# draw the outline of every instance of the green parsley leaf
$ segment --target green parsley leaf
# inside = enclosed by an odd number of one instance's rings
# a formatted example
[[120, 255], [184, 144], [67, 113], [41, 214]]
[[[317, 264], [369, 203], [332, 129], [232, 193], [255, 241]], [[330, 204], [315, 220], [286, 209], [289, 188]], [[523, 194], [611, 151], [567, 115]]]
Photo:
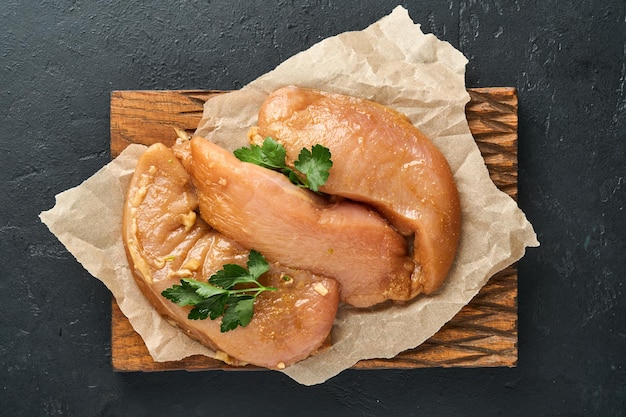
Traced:
[[250, 275], [244, 267], [234, 264], [225, 264], [222, 269], [209, 278], [209, 283], [222, 288], [230, 288], [239, 283], [250, 282]]
[[249, 162], [269, 169], [280, 170], [285, 169], [286, 150], [283, 146], [272, 139], [273, 138], [267, 137], [261, 146], [255, 145], [251, 145], [250, 148], [240, 148], [234, 151], [234, 155], [243, 162]]
[[220, 327], [220, 331], [224, 332], [235, 329], [238, 325], [244, 327], [248, 325], [252, 319], [253, 313], [254, 297], [250, 296], [244, 296], [239, 298], [238, 302], [236, 303], [229, 304], [224, 313]]
[[194, 308], [189, 312], [188, 318], [194, 320], [203, 320], [209, 317], [214, 320], [221, 316], [225, 309], [228, 298], [228, 293], [223, 293], [223, 294], [212, 296], [203, 300], [194, 306]]
[[222, 269], [210, 277], [207, 283], [189, 278], [180, 279], [181, 284], [173, 286], [161, 292], [162, 296], [181, 306], [193, 306], [187, 317], [192, 320], [200, 320], [208, 318], [214, 320], [222, 316], [221, 332], [232, 330], [239, 326], [246, 327], [250, 322], [254, 312], [254, 302], [257, 296], [265, 291], [273, 291], [277, 288], [263, 286], [258, 280], [263, 274], [269, 270], [269, 265], [265, 259], [259, 252], [251, 250], [247, 264], [248, 269], [236, 264], [225, 264]]
[[249, 258], [247, 262], [247, 266], [251, 276], [256, 280], [263, 274], [269, 271], [269, 265], [261, 254], [254, 250], [250, 250]]
[[195, 305], [202, 301], [205, 298], [196, 293], [196, 289], [185, 280], [181, 280], [181, 285], [175, 285], [163, 291], [162, 294], [164, 297], [181, 306], [191, 305]]
[[306, 175], [307, 186], [313, 191], [317, 191], [321, 185], [325, 184], [329, 176], [329, 171], [333, 164], [329, 149], [318, 144], [313, 146], [311, 152], [305, 148], [301, 150], [298, 160], [294, 162], [295, 168]]
[[203, 298], [207, 298], [226, 293], [226, 290], [203, 282], [192, 279], [182, 279], [181, 281], [185, 284], [194, 289], [196, 294], [197, 295]]
[[286, 149], [280, 144], [270, 137], [266, 137], [262, 145], [251, 145], [250, 148], [240, 148], [234, 151], [234, 155], [242, 161], [251, 163], [280, 172], [287, 176], [293, 184], [317, 192], [320, 186], [326, 182], [329, 176], [329, 171], [333, 164], [331, 158], [330, 150], [321, 145], [314, 145], [309, 152], [305, 147], [300, 151], [299, 158], [294, 163], [295, 170], [286, 165]]

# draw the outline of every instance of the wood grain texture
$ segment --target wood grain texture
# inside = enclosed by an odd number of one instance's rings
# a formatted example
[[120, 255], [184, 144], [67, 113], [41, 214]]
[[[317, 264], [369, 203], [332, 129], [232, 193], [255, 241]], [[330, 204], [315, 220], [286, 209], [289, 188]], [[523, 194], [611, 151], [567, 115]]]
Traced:
[[[517, 265], [513, 265], [494, 275], [475, 298], [433, 336], [417, 348], [405, 351], [390, 359], [363, 360], [355, 365], [355, 369], [374, 369], [436, 367], [474, 367], [515, 366], [517, 362]], [[111, 97], [111, 154], [113, 158], [131, 143], [150, 144], [160, 142], [171, 145], [176, 138], [174, 126], [193, 133], [201, 117], [204, 102], [221, 91], [114, 91]], [[517, 92], [515, 88], [468, 88], [471, 99], [466, 108], [466, 112], [470, 129], [484, 158], [491, 177], [497, 186], [513, 198], [517, 200]], [[216, 360], [201, 356], [193, 356], [180, 361], [159, 363], [153, 361], [142, 341], [113, 299], [112, 308], [112, 364], [115, 371], [212, 370], [255, 370], [259, 367], [233, 367]]]

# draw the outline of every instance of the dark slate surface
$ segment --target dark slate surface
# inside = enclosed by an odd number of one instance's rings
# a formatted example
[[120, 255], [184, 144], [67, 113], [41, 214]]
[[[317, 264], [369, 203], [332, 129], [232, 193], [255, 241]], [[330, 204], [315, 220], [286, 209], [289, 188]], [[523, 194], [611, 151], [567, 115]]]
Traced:
[[110, 363], [110, 294], [101, 283], [91, 277], [37, 219], [38, 213], [54, 205], [54, 194], [80, 183], [109, 161], [109, 94], [115, 89], [237, 89], [292, 55], [322, 39], [347, 30], [360, 30], [390, 12], [397, 3], [388, 1], [226, 1], [156, 0], [149, 2], [83, 0], [5, 1], [0, 8], [0, 170], [1, 174], [0, 241], [3, 264], [0, 286], [0, 416], [138, 416], [255, 415], [438, 416], [461, 415], [500, 416], [626, 416], [625, 236], [626, 152], [626, 7], [623, 0], [589, 1], [422, 0], [402, 2], [422, 29], [450, 42], [468, 56], [467, 86], [516, 86], [520, 95], [519, 202], [538, 231], [541, 248], [529, 250], [519, 266], [519, 366], [513, 369], [423, 369], [403, 371], [347, 371], [320, 386], [302, 387], [277, 372], [113, 374]]

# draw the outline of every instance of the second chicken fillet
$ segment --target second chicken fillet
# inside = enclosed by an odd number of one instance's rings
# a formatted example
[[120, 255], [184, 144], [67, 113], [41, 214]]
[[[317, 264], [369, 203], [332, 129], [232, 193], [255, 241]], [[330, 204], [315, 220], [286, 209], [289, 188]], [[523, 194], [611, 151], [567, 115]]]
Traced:
[[405, 239], [390, 226], [379, 214], [363, 205], [343, 200], [332, 202], [317, 194], [294, 185], [284, 175], [240, 160], [224, 149], [201, 137], [192, 137], [191, 142], [191, 172], [198, 196], [200, 213], [215, 229], [249, 249], [259, 250], [269, 260], [334, 278], [340, 283], [342, 301], [357, 307], [367, 307], [389, 300], [405, 300], [409, 298], [414, 263], [408, 253]]

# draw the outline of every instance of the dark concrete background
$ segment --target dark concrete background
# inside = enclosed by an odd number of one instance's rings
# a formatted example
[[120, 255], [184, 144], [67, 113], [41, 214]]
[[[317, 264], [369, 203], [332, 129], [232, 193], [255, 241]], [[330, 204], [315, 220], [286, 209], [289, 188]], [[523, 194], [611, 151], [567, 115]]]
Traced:
[[3, 263], [0, 285], [0, 416], [148, 416], [253, 415], [439, 416], [462, 415], [499, 416], [626, 416], [625, 190], [626, 164], [626, 6], [623, 0], [589, 1], [422, 0], [401, 2], [424, 30], [450, 42], [468, 57], [467, 86], [513, 86], [519, 88], [519, 203], [535, 227], [542, 247], [530, 250], [519, 265], [519, 366], [512, 369], [424, 369], [401, 371], [347, 371], [320, 386], [302, 387], [283, 375], [274, 372], [112, 373], [110, 361], [110, 294], [102, 284], [88, 274], [38, 220], [38, 213], [53, 206], [55, 194], [80, 183], [109, 161], [109, 96], [113, 89], [237, 89], [286, 59], [324, 38], [349, 30], [360, 30], [390, 12], [398, 3], [390, 1], [309, 1], [155, 0], [150, 2], [61, 0], [31, 1], [5, 0], [0, 7], [0, 196], [0, 244]]

